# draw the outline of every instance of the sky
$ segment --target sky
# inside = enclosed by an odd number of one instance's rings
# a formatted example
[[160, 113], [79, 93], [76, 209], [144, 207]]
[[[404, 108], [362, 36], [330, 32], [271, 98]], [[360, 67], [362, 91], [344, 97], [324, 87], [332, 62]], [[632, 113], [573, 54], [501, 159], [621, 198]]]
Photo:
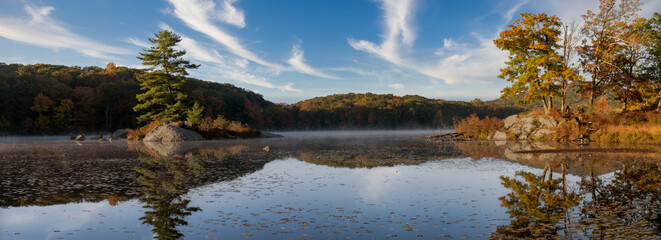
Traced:
[[[187, 52], [184, 58], [202, 66], [189, 71], [191, 77], [213, 82], [228, 83], [262, 94], [266, 99], [275, 102], [291, 103], [315, 97], [341, 93], [371, 93], [402, 95], [419, 95], [430, 98], [451, 100], [494, 99], [500, 97], [500, 90], [509, 84], [497, 76], [507, 58], [507, 53], [497, 49], [492, 41], [523, 12], [546, 13], [558, 16], [564, 22], [579, 21], [588, 9], [597, 10], [598, 0], [464, 0], [214, 0], [153, 0], [147, 1], [111, 0], [0, 0], [0, 62], [29, 64], [42, 63], [76, 66], [105, 66], [109, 62], [128, 67], [142, 67], [138, 54], [151, 45], [148, 39], [166, 28], [182, 37], [177, 47]], [[661, 10], [661, 0], [644, 0], [640, 16], [646, 17]]]

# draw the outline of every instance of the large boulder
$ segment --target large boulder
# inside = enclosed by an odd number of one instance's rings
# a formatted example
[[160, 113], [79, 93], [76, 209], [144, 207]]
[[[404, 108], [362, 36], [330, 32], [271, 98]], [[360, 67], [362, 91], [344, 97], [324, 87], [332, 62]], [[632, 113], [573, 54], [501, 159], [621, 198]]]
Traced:
[[114, 140], [123, 139], [127, 138], [128, 131], [125, 129], [118, 129], [111, 135], [110, 140]]
[[146, 135], [143, 141], [148, 142], [152, 141], [159, 142], [171, 142], [194, 141], [198, 141], [205, 140], [199, 133], [171, 125], [166, 124], [164, 125], [160, 125], [156, 127]]
[[538, 121], [544, 126], [548, 128], [552, 128], [557, 126], [558, 125], [558, 121], [556, 121], [553, 117], [549, 116], [542, 116], [538, 118]]
[[504, 127], [507, 129], [511, 128], [518, 120], [518, 115], [512, 115], [503, 120], [504, 124]]
[[81, 134], [77, 136], [76, 136], [74, 140], [75, 141], [85, 141], [86, 139], [84, 135], [85, 134]]

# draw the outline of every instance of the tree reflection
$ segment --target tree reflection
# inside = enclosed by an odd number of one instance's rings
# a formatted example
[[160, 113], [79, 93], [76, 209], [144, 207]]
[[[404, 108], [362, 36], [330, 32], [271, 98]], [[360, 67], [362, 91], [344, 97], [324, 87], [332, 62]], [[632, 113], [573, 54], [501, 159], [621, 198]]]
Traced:
[[612, 238], [624, 236], [635, 239], [661, 235], [661, 198], [661, 171], [658, 165], [647, 163], [639, 164], [624, 164], [622, 170], [615, 172], [613, 180], [607, 183], [605, 180], [592, 176], [588, 179], [584, 177], [581, 182], [581, 189], [593, 197], [584, 203], [581, 209], [581, 225], [584, 231], [594, 238]]
[[148, 224], [153, 226], [152, 232], [160, 239], [178, 239], [184, 236], [176, 229], [179, 226], [184, 226], [188, 224], [185, 218], [196, 211], [200, 211], [200, 208], [189, 206], [190, 200], [182, 198], [182, 195], [186, 194], [189, 188], [185, 185], [200, 173], [203, 167], [199, 156], [191, 155], [186, 158], [167, 157], [155, 158], [144, 156], [140, 157], [141, 164], [135, 167], [135, 171], [139, 173], [138, 181], [142, 186], [142, 195], [139, 200], [145, 205], [142, 207], [147, 209], [144, 216], [140, 218], [144, 224]]
[[[661, 167], [654, 163], [632, 163], [632, 161], [611, 175], [595, 176], [594, 171], [581, 179], [579, 192], [567, 191], [560, 185], [564, 178], [554, 180], [549, 166], [542, 175], [525, 172], [517, 172], [514, 178], [501, 176], [502, 184], [513, 192], [499, 198], [510, 216], [511, 220], [509, 225], [501, 226], [491, 235], [491, 239], [516, 238], [548, 238], [611, 239], [624, 238], [631, 239], [658, 238], [661, 234]], [[560, 166], [564, 169], [564, 163]]]
[[[502, 176], [500, 177], [504, 186], [512, 190], [512, 192], [499, 198], [501, 205], [507, 208], [511, 219], [509, 225], [499, 226], [496, 231], [492, 233], [491, 238], [546, 238], [557, 236], [561, 229], [567, 229], [565, 223], [569, 222], [567, 213], [568, 209], [576, 206], [582, 198], [579, 194], [572, 192], [567, 192], [564, 186], [564, 177], [560, 179], [552, 179], [552, 169], [548, 166], [542, 175], [537, 175], [533, 173], [520, 171], [515, 174], [518, 178], [513, 178]], [[519, 177], [524, 180], [520, 182]]]

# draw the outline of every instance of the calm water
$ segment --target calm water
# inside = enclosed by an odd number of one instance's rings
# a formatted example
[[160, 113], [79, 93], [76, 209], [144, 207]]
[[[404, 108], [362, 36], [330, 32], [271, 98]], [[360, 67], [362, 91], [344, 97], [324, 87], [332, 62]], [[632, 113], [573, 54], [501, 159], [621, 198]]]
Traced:
[[[422, 137], [430, 131], [366, 131], [362, 132], [302, 132], [282, 133], [286, 138], [160, 144], [120, 141], [113, 142], [27, 141], [0, 142], [0, 239], [321, 239], [441, 239], [505, 237], [590, 238], [615, 237], [658, 239], [660, 231], [661, 155], [655, 146], [588, 146], [578, 145], [465, 142], [429, 142]], [[568, 152], [536, 151], [549, 149], [575, 149]], [[562, 188], [562, 168], [565, 173], [566, 188]], [[503, 186], [507, 178], [517, 180]], [[614, 151], [595, 150], [616, 147]]]

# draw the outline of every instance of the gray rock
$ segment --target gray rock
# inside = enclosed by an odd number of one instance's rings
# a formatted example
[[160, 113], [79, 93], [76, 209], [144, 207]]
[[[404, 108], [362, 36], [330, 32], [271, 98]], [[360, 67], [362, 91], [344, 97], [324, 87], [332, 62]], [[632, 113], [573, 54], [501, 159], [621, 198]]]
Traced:
[[156, 127], [146, 135], [143, 141], [148, 142], [152, 141], [159, 142], [171, 142], [194, 141], [198, 141], [205, 140], [199, 133], [171, 125], [161, 125]]
[[[507, 131], [517, 136], [519, 136], [519, 139], [526, 139], [529, 134], [535, 129], [535, 127], [533, 123], [535, 121], [532, 117], [528, 117], [526, 118], [517, 118], [515, 122], [510, 126]], [[520, 136], [525, 135], [523, 138]]]
[[91, 137], [90, 140], [97, 140], [102, 139], [102, 137], [100, 134], [99, 136]]
[[168, 157], [170, 157], [183, 154], [191, 150], [198, 148], [203, 143], [194, 141], [192, 142], [144, 142], [145, 146], [146, 146], [152, 151], [158, 155]]
[[123, 139], [127, 138], [128, 131], [125, 129], [118, 129], [111, 135], [110, 140], [114, 140]]
[[505, 132], [497, 131], [496, 131], [492, 138], [492, 140], [499, 141], [507, 140], [507, 134]]
[[558, 123], [553, 117], [549, 116], [543, 116], [538, 119], [538, 120], [542, 125], [549, 128], [554, 127], [558, 125]]
[[533, 130], [537, 127], [533, 124], [535, 121], [536, 120], [530, 117], [528, 117], [526, 118], [522, 118], [520, 127], [522, 134], [528, 135], [533, 132]]
[[76, 136], [74, 140], [75, 141], [85, 141], [86, 139], [84, 135], [82, 134], [77, 136]]
[[514, 125], [518, 120], [518, 115], [512, 115], [504, 119], [504, 126], [507, 130], [508, 129]]

